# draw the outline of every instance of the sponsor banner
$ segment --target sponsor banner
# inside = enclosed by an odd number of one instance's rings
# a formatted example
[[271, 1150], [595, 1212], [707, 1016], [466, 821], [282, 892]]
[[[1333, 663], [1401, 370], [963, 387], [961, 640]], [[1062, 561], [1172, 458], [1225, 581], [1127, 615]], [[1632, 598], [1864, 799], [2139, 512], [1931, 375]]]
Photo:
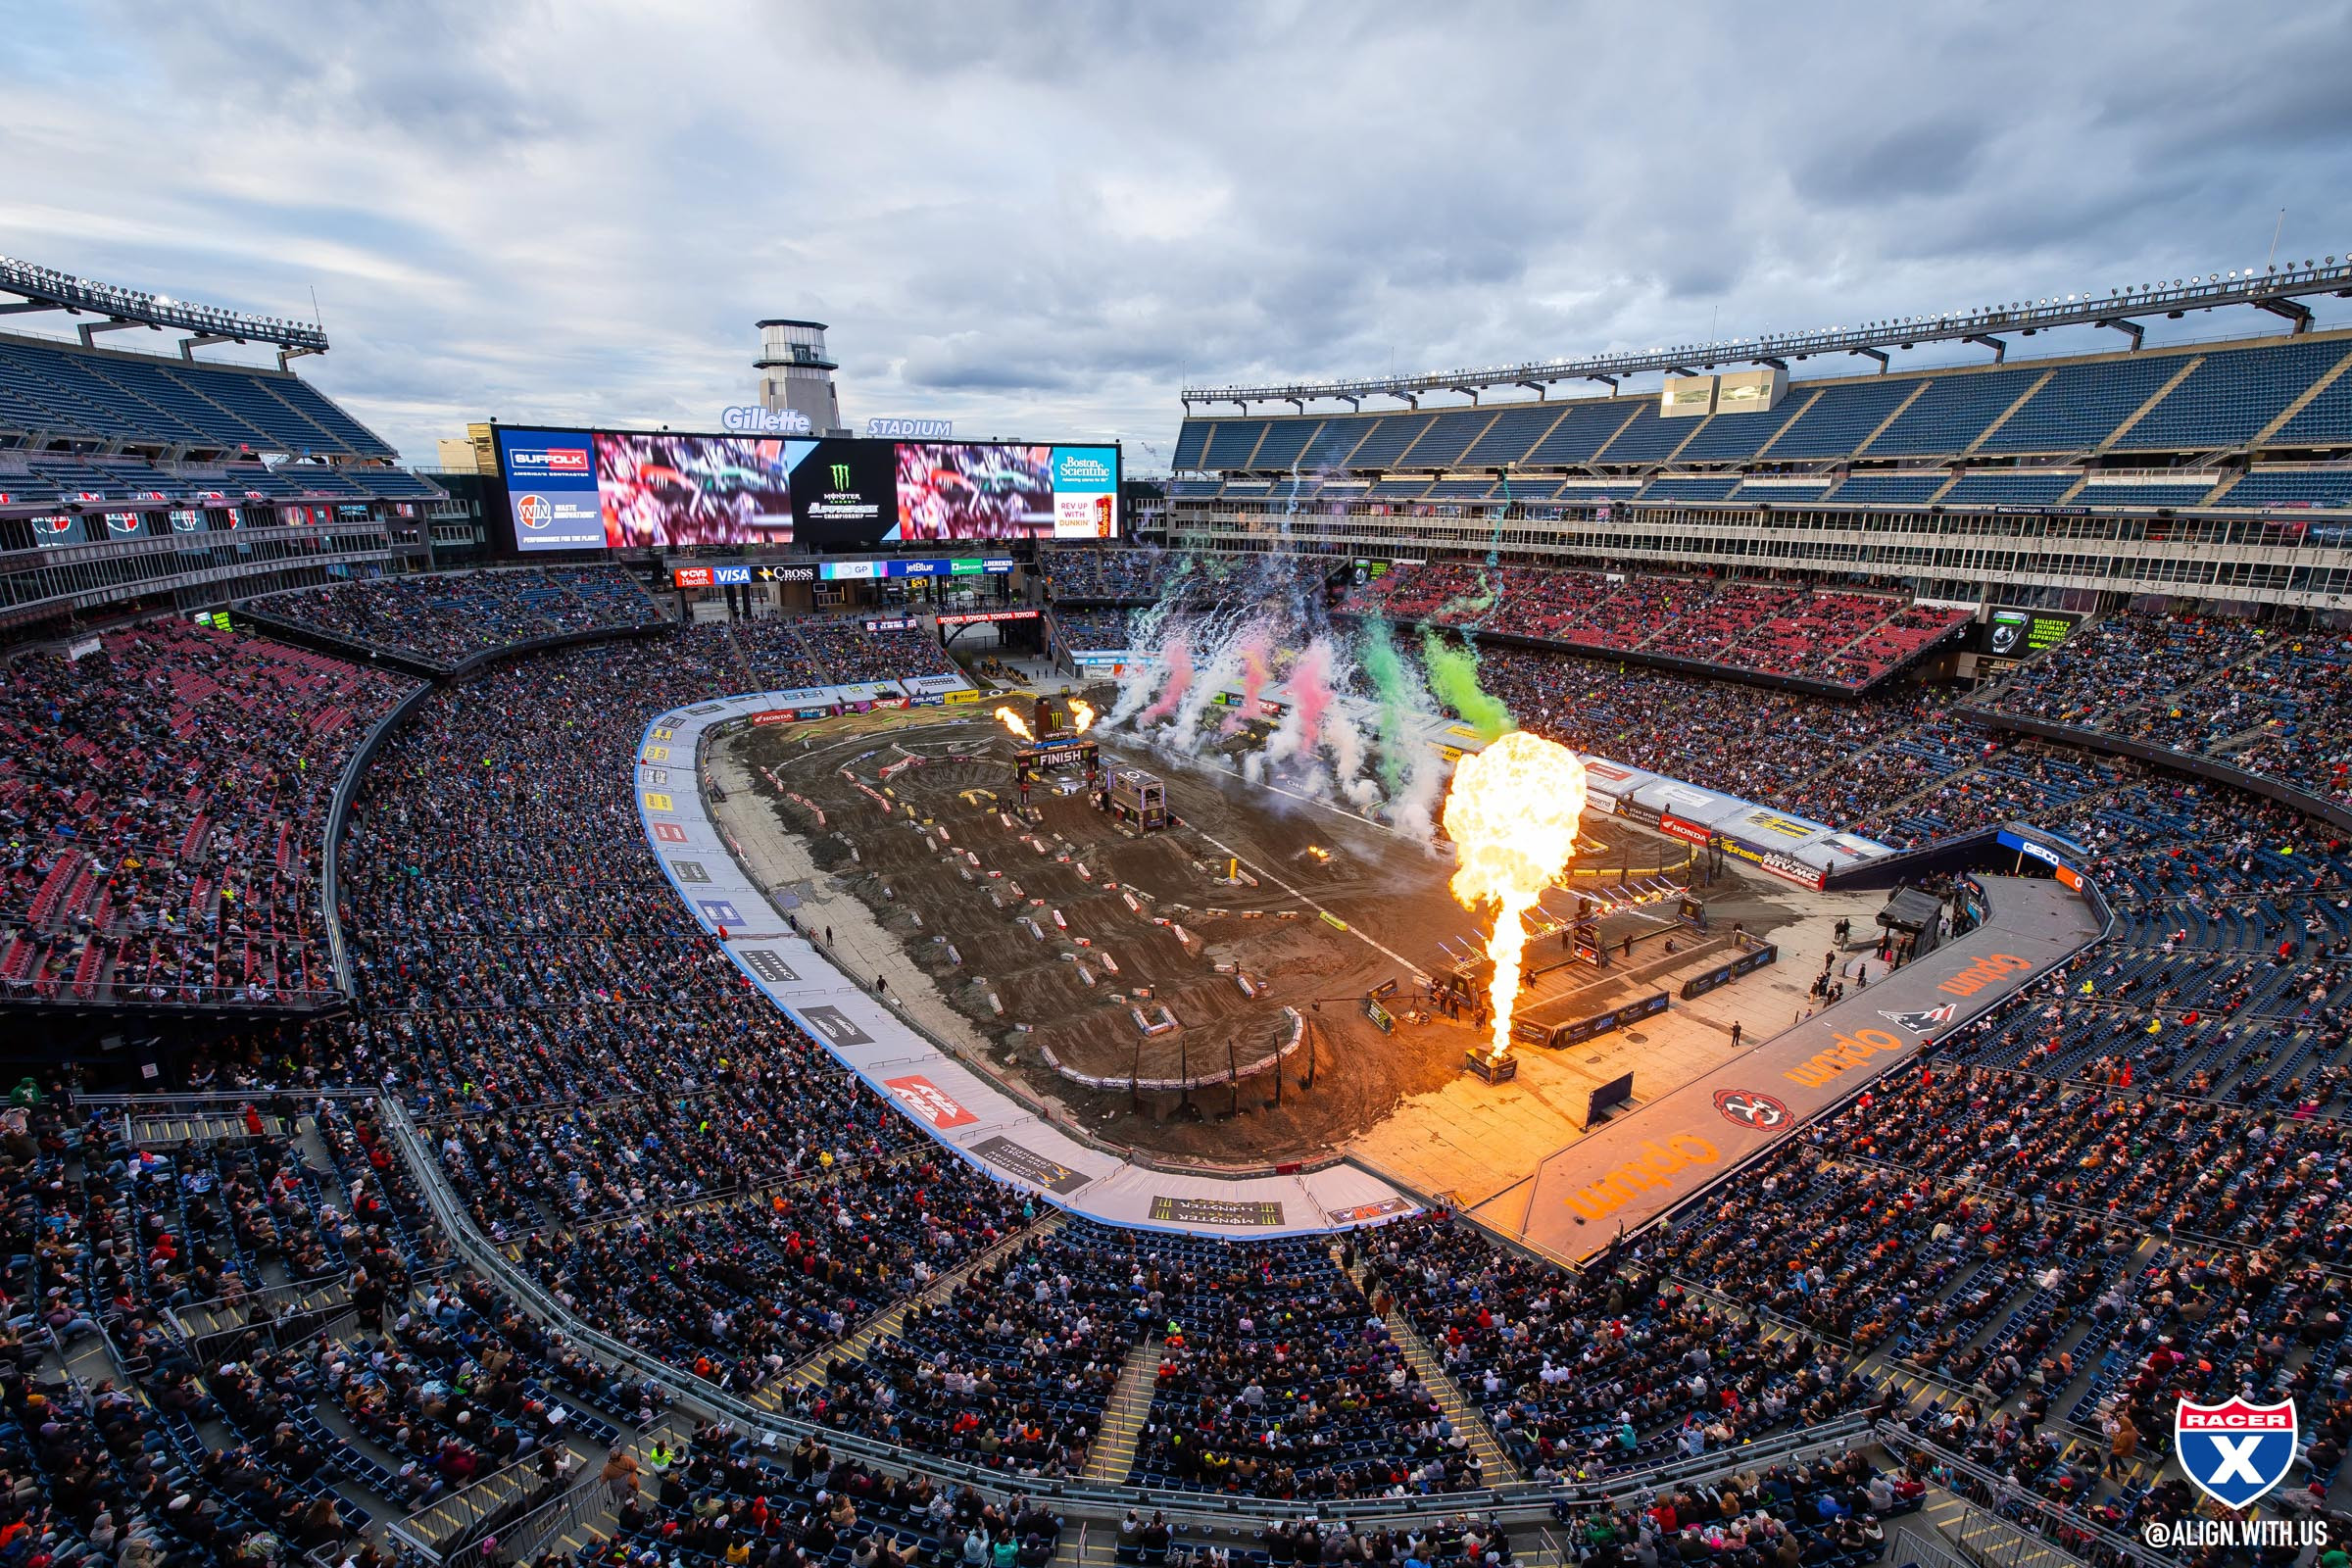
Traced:
[[514, 544], [517, 553], [601, 547], [607, 543], [604, 516], [600, 507], [593, 439], [588, 433], [500, 428], [497, 441], [501, 472], [508, 488]]
[[1680, 988], [1680, 995], [1687, 1001], [1702, 995], [1777, 961], [1777, 945], [1767, 944], [1733, 960], [1686, 980]]
[[772, 985], [797, 983], [802, 977], [797, 969], [779, 953], [772, 949], [757, 948], [743, 948], [738, 951], [745, 963], [757, 976]]
[[1629, 797], [1620, 797], [1616, 802], [1614, 814], [1654, 828], [1659, 825], [1661, 813], [1655, 808], [1639, 803]]
[[1761, 856], [1757, 862], [1763, 870], [1802, 887], [1818, 891], [1826, 884], [1826, 870], [1778, 851], [1768, 851]]
[[1664, 834], [1682, 841], [1704, 846], [1712, 836], [1710, 830], [1702, 825], [1683, 819], [1668, 812], [1659, 812], [1656, 825]]
[[949, 704], [962, 704], [977, 703], [983, 700], [983, 694], [974, 690], [966, 689], [942, 693], [945, 702]]
[[968, 1152], [984, 1159], [999, 1170], [1060, 1195], [1068, 1195], [1086, 1186], [1092, 1178], [1064, 1164], [1047, 1157], [1021, 1144], [1000, 1135], [984, 1139], [968, 1147]]
[[706, 566], [674, 568], [672, 573], [674, 586], [680, 588], [696, 588], [712, 586], [714, 582], [714, 568]]
[[981, 1119], [922, 1075], [910, 1075], [884, 1080], [885, 1087], [913, 1114], [938, 1131], [976, 1123]]
[[2046, 651], [2061, 644], [2084, 617], [2076, 613], [1997, 606], [1979, 629], [1976, 651], [1994, 658], [2021, 658]]
[[884, 617], [863, 619], [862, 626], [868, 632], [885, 632], [918, 630], [922, 627], [918, 617]]
[[1395, 1197], [1385, 1200], [1353, 1205], [1344, 1208], [1326, 1210], [1326, 1221], [1335, 1226], [1348, 1226], [1412, 1211], [1414, 1205], [1405, 1199]]
[[839, 1007], [829, 1004], [796, 1006], [795, 1013], [818, 1038], [820, 1043], [837, 1048], [873, 1044], [872, 1037], [866, 1033]]
[[1524, 1020], [1514, 1026], [1514, 1038], [1554, 1049], [1581, 1044], [1666, 1011], [1669, 1006], [1669, 997], [1661, 991], [1601, 1014], [1558, 1024], [1545, 1025]]
[[979, 623], [1032, 620], [1040, 618], [1043, 612], [1035, 609], [1004, 610], [1003, 611], [945, 613], [936, 616], [941, 627]]
[[1277, 1226], [1284, 1224], [1284, 1206], [1280, 1201], [1217, 1200], [1192, 1197], [1154, 1196], [1151, 1201], [1150, 1218], [1155, 1222], [1246, 1228]]
[[1109, 539], [1117, 534], [1117, 498], [1118, 455], [1115, 448], [1055, 447], [1053, 454], [1054, 534], [1054, 539]]

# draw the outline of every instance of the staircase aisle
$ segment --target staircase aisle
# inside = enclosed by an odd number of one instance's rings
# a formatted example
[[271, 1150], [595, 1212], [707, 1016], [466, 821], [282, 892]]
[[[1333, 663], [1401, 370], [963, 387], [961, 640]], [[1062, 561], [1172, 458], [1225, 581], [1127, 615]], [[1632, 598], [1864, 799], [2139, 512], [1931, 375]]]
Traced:
[[1131, 1468], [1154, 1395], [1159, 1358], [1159, 1343], [1150, 1335], [1131, 1348], [1089, 1451], [1084, 1479], [1116, 1484], [1123, 1481]]
[[784, 1390], [808, 1387], [822, 1381], [828, 1366], [836, 1361], [861, 1360], [873, 1346], [898, 1332], [910, 1305], [941, 1302], [975, 1272], [1012, 1250], [1054, 1233], [1066, 1223], [1066, 1214], [1055, 1208], [957, 1268], [938, 1277], [924, 1290], [902, 1298], [843, 1340], [801, 1361], [749, 1396], [749, 1402], [772, 1413], [781, 1409]]
[[[1519, 1469], [1507, 1454], [1484, 1414], [1445, 1369], [1442, 1359], [1394, 1306], [1384, 1315], [1384, 1322], [1416, 1378], [1429, 1390], [1455, 1430], [1467, 1437], [1480, 1461], [1482, 1475], [1489, 1486], [1504, 1486], [1522, 1480]], [[1360, 1262], [1348, 1272], [1359, 1289], [1364, 1289], [1365, 1266]], [[1335, 1244], [1333, 1254], [1337, 1261], [1341, 1251]]]

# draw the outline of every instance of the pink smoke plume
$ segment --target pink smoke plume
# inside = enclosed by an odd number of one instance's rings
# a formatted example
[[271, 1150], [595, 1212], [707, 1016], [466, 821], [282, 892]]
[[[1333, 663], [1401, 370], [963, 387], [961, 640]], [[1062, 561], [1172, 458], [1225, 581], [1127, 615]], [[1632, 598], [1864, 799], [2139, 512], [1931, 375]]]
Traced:
[[1220, 733], [1226, 735], [1234, 734], [1246, 723], [1263, 716], [1266, 708], [1261, 695], [1270, 673], [1268, 662], [1270, 636], [1262, 626], [1251, 629], [1240, 642], [1237, 649], [1243, 663], [1242, 702], [1221, 726]]
[[1318, 637], [1295, 662], [1288, 680], [1296, 722], [1294, 754], [1302, 758], [1311, 756], [1319, 741], [1325, 715], [1333, 701], [1332, 676], [1333, 649], [1327, 640]]
[[1157, 723], [1173, 716], [1193, 681], [1194, 675], [1193, 656], [1189, 641], [1183, 628], [1171, 627], [1162, 639], [1161, 663], [1166, 672], [1165, 683], [1159, 695], [1137, 719], [1139, 727]]

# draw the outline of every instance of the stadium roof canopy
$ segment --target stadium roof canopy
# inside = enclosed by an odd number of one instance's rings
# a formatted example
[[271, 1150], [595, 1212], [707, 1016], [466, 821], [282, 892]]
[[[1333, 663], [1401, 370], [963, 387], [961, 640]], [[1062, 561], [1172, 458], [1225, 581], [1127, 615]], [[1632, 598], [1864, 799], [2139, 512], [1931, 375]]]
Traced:
[[195, 349], [224, 343], [263, 343], [278, 346], [281, 366], [295, 356], [324, 353], [329, 345], [320, 326], [198, 305], [148, 292], [98, 282], [7, 257], [0, 257], [0, 295], [16, 295], [22, 303], [0, 304], [0, 316], [63, 310], [74, 315], [95, 314], [104, 319], [82, 323], [78, 330], [83, 347], [94, 347], [96, 334], [139, 325], [191, 332], [180, 344], [181, 358], [192, 361]]
[[1818, 329], [1575, 359], [1556, 359], [1404, 376], [1187, 388], [1180, 394], [1188, 414], [1195, 405], [1286, 402], [1302, 409], [1309, 400], [1330, 399], [1356, 405], [1364, 398], [1386, 396], [1417, 406], [1421, 393], [1451, 391], [1476, 399], [1484, 388], [1515, 386], [1538, 392], [1562, 381], [1598, 380], [1614, 386], [1622, 377], [1652, 371], [1686, 374], [1725, 365], [1755, 364], [1779, 367], [1819, 354], [1850, 354], [1872, 358], [1885, 370], [1890, 351], [1943, 340], [1982, 344], [2005, 359], [2008, 332], [2024, 335], [2075, 324], [2110, 327], [2129, 334], [2136, 347], [2143, 332], [2139, 318], [2247, 305], [2288, 318], [2297, 331], [2308, 329], [2313, 314], [2298, 298], [2326, 294], [2352, 297], [2352, 257], [2325, 259], [2109, 289], [2104, 297], [2088, 291]]

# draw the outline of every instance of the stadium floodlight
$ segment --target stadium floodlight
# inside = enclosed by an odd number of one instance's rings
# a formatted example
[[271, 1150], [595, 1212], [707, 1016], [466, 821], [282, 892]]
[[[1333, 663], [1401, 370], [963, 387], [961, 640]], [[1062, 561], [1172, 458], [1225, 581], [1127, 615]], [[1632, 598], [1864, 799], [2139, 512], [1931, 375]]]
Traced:
[[279, 346], [282, 358], [326, 352], [328, 341], [319, 327], [192, 304], [164, 295], [95, 281], [0, 255], [0, 293], [17, 295], [28, 303], [14, 310], [62, 310], [72, 314], [94, 314], [107, 318], [105, 324], [85, 324], [80, 331], [86, 346], [94, 331], [118, 325], [143, 325], [189, 330], [214, 341], [259, 342]]

